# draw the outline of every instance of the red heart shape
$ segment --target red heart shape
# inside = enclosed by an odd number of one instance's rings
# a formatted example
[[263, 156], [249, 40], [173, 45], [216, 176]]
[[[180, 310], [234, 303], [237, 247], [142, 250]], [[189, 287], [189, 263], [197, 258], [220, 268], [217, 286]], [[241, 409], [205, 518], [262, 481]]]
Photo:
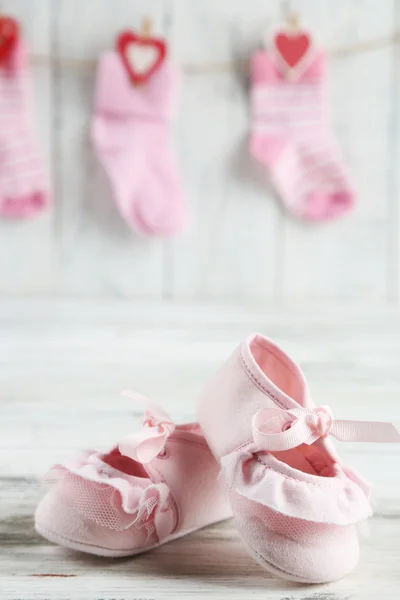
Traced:
[[0, 17], [0, 63], [4, 62], [8, 57], [14, 46], [18, 38], [19, 34], [19, 26], [16, 20], [10, 17]]
[[311, 46], [311, 38], [305, 33], [292, 34], [284, 33], [278, 33], [274, 39], [275, 46], [281, 57], [287, 65], [291, 69], [298, 65], [306, 55]]
[[[145, 83], [155, 72], [161, 65], [165, 59], [167, 50], [165, 41], [157, 38], [143, 37], [131, 31], [125, 31], [118, 36], [117, 43], [117, 49], [120, 55], [124, 65], [132, 82], [136, 85]], [[136, 48], [141, 49], [152, 49], [156, 52], [153, 62], [143, 71], [136, 71], [129, 54], [131, 48]]]

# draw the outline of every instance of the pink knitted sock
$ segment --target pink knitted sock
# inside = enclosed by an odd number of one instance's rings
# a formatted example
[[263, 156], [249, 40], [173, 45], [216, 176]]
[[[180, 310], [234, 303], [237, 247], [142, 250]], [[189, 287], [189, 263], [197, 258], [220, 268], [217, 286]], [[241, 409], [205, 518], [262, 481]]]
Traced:
[[323, 54], [318, 55], [310, 67], [295, 81], [287, 81], [275, 66], [272, 58], [265, 51], [259, 51], [252, 57], [251, 66], [252, 88], [251, 96], [253, 117], [252, 130], [250, 140], [250, 151], [259, 161], [267, 166], [272, 182], [285, 205], [292, 212], [301, 218], [318, 221], [337, 217], [349, 210], [354, 204], [355, 196], [349, 176], [336, 141], [331, 131], [329, 114], [327, 108], [325, 62]]
[[151, 235], [173, 235], [183, 228], [186, 216], [178, 172], [170, 145], [168, 126], [171, 119], [176, 92], [178, 75], [172, 65], [167, 60], [147, 83], [137, 87], [133, 86], [118, 54], [114, 52], [106, 52], [100, 60], [95, 97], [95, 112], [92, 128], [93, 140], [100, 159], [112, 183], [118, 207], [123, 217], [134, 230]]
[[27, 62], [27, 50], [24, 42], [20, 40], [16, 44], [9, 58], [0, 67], [0, 216], [25, 218], [34, 216], [49, 204], [48, 184], [45, 180], [30, 125], [30, 95]]

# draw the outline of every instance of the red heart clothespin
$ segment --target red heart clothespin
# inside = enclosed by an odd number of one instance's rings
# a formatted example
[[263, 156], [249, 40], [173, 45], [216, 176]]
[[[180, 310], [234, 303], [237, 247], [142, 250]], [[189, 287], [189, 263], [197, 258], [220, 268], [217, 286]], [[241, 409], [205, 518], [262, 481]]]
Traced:
[[0, 64], [4, 62], [9, 56], [19, 36], [19, 26], [18, 22], [14, 19], [10, 17], [4, 16], [0, 16]]
[[308, 66], [312, 48], [312, 42], [311, 37], [308, 33], [299, 30], [299, 18], [297, 14], [293, 14], [288, 17], [288, 29], [284, 31], [278, 31], [273, 38], [273, 46], [283, 69], [286, 78], [290, 80], [296, 79], [304, 70]]
[[133, 84], [138, 85], [146, 83], [149, 79], [159, 68], [166, 58], [167, 48], [165, 41], [157, 38], [151, 37], [151, 21], [145, 18], [140, 35], [130, 31], [122, 32], [117, 39], [117, 49], [124, 65]]

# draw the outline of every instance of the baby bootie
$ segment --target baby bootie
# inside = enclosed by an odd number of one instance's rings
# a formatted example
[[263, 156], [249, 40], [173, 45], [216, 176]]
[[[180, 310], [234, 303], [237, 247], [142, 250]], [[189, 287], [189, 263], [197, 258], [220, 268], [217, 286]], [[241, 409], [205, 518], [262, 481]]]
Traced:
[[400, 435], [392, 424], [336, 420], [328, 407], [315, 408], [309, 395], [305, 378], [299, 367], [281, 349], [261, 335], [253, 335], [243, 342], [202, 393], [198, 409], [199, 421], [211, 449], [221, 464], [221, 475], [226, 484], [237, 528], [252, 555], [268, 571], [282, 578], [307, 583], [321, 583], [339, 579], [354, 569], [358, 561], [359, 548], [356, 524], [370, 516], [369, 486], [356, 472], [341, 463], [329, 435], [341, 441], [378, 442], [400, 442]]
[[37, 507], [35, 518], [35, 528], [40, 535], [57, 544], [92, 554], [111, 557], [134, 555], [151, 549], [210, 524], [231, 517], [231, 509], [217, 480], [219, 467], [207, 445], [199, 425], [194, 423], [175, 426], [168, 415], [160, 408], [146, 399], [133, 395], [147, 405], [142, 431], [122, 439], [116, 447], [105, 453], [89, 450], [64, 463], [53, 466], [45, 478], [54, 484]]

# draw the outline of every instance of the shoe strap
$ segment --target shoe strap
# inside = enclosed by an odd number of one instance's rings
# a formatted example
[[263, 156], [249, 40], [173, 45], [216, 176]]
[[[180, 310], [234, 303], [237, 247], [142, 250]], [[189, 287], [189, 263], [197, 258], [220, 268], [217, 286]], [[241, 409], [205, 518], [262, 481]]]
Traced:
[[295, 409], [285, 410], [277, 408], [263, 408], [256, 412], [252, 420], [253, 439], [259, 449], [269, 451], [282, 451], [295, 448], [302, 444], [310, 445], [320, 438], [325, 438], [330, 435], [341, 441], [347, 442], [352, 441], [357, 442], [400, 443], [400, 433], [392, 423], [386, 422], [339, 420], [334, 419], [331, 409], [327, 406], [322, 406], [318, 408], [310, 409], [300, 407]]
[[139, 432], [125, 437], [120, 441], [118, 446], [121, 454], [130, 458], [142, 464], [147, 464], [163, 452], [167, 440], [175, 429], [175, 425], [165, 411], [145, 397], [136, 393], [128, 391], [123, 391], [122, 395], [141, 403], [146, 406], [143, 423], [143, 429]]

